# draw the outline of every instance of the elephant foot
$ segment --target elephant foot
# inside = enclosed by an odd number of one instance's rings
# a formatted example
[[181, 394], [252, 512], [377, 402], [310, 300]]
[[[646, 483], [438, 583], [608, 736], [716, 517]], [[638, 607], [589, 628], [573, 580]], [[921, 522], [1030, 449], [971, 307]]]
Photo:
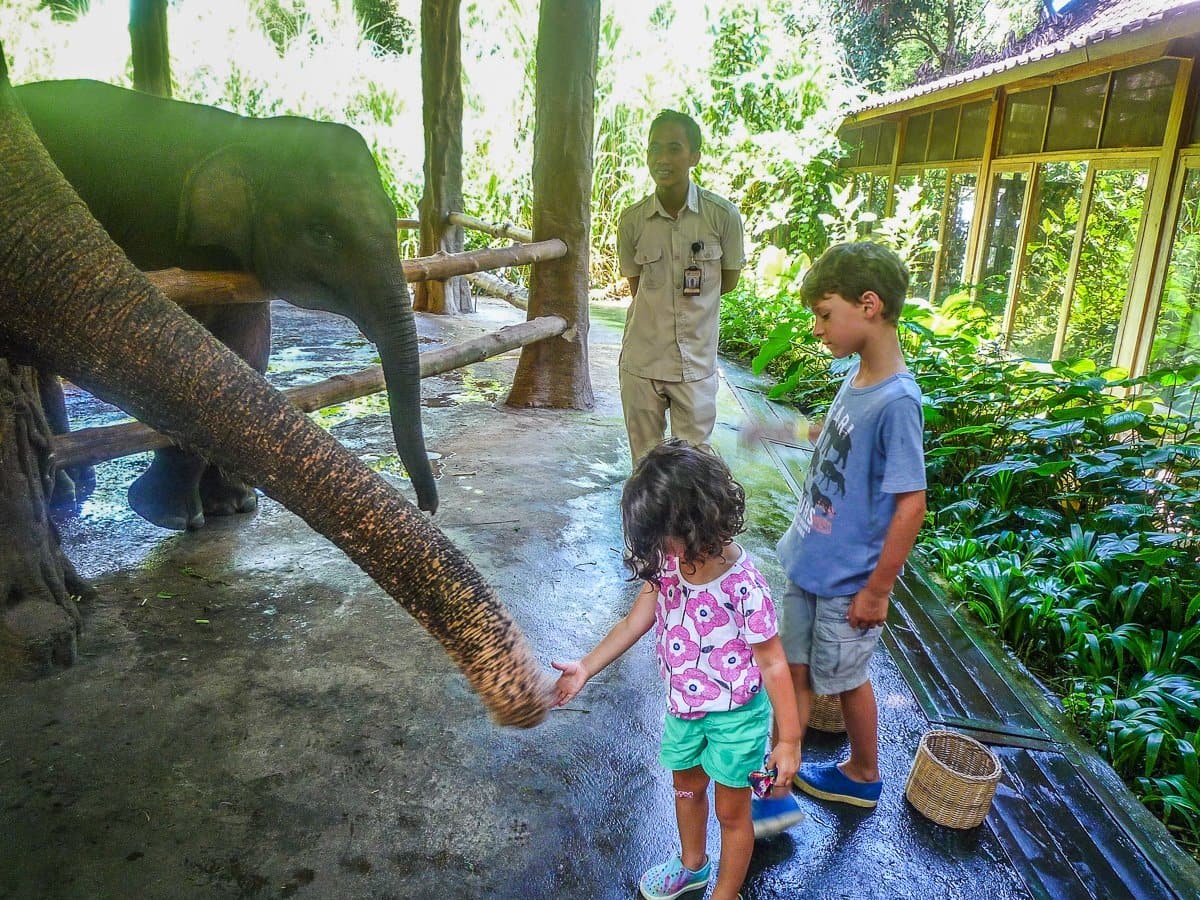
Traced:
[[254, 488], [236, 477], [223, 472], [218, 466], [209, 465], [202, 476], [199, 489], [204, 514], [210, 516], [224, 516], [254, 512], [257, 508], [257, 494]]
[[83, 502], [95, 489], [95, 472], [93, 467], [86, 466], [57, 469], [49, 501], [51, 507], [57, 509], [73, 509]]
[[157, 452], [150, 467], [132, 483], [128, 491], [128, 501], [135, 512], [148, 521], [160, 527], [173, 530], [194, 530], [203, 527], [205, 520], [200, 498], [199, 482], [205, 463], [197, 457], [185, 454], [176, 447]]

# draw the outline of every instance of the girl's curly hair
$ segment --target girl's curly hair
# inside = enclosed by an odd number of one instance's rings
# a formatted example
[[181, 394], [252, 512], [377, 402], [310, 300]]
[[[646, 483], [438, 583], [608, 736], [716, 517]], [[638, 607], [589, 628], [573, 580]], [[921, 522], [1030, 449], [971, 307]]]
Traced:
[[659, 576], [665, 564], [664, 544], [668, 538], [678, 538], [685, 547], [681, 563], [698, 563], [709, 557], [720, 554], [727, 543], [744, 529], [745, 492], [720, 457], [678, 439], [669, 439], [649, 451], [637, 465], [624, 487], [620, 504], [626, 547], [625, 564], [631, 572], [629, 581], [646, 580], [659, 587]]

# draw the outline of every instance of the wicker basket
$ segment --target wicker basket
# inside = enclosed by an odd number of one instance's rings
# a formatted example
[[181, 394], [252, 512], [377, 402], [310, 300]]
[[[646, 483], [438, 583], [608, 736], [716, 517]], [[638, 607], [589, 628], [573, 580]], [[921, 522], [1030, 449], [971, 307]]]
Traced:
[[915, 808], [936, 823], [952, 828], [965, 829], [978, 826], [986, 816], [1001, 775], [1000, 763], [994, 753], [974, 739], [952, 731], [936, 730], [923, 734], [905, 786], [905, 796]]
[[809, 727], [825, 732], [840, 733], [847, 731], [842, 715], [839, 695], [823, 695], [817, 694], [814, 698], [810, 714]]

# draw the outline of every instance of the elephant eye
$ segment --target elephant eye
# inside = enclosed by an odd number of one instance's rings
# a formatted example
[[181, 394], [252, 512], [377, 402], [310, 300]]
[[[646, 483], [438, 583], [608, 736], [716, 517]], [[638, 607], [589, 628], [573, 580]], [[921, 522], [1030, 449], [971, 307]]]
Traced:
[[329, 225], [319, 222], [308, 224], [307, 230], [309, 238], [315, 243], [329, 245], [336, 243], [336, 239], [333, 230]]

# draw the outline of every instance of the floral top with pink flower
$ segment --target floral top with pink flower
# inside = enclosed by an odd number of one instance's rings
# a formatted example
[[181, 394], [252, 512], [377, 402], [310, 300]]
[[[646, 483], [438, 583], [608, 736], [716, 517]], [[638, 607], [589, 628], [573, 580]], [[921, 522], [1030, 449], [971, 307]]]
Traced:
[[769, 587], [746, 552], [739, 547], [740, 555], [729, 571], [708, 583], [696, 586], [684, 580], [677, 557], [668, 557], [660, 576], [661, 582], [656, 605], [656, 647], [660, 670], [667, 687], [669, 714], [692, 720], [713, 711], [727, 711], [748, 703], [762, 688], [761, 672], [755, 664], [750, 646], [765, 641], [778, 634], [776, 614]]

